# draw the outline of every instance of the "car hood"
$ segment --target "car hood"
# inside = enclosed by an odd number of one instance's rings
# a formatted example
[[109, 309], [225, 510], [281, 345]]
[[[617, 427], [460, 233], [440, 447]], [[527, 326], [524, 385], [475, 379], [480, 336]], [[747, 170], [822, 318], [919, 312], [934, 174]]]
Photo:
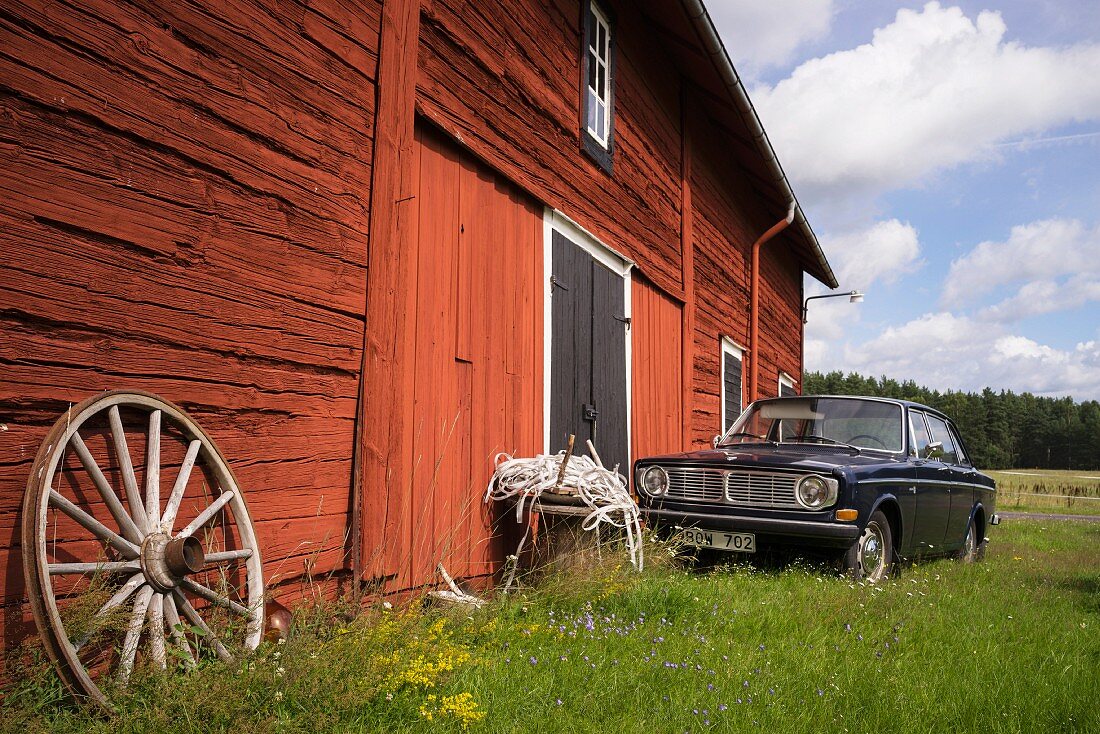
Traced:
[[639, 460], [638, 465], [660, 464], [665, 462], [711, 464], [727, 467], [738, 466], [764, 468], [804, 469], [810, 471], [826, 471], [840, 467], [859, 467], [875, 465], [904, 463], [900, 457], [874, 453], [856, 454], [848, 450], [824, 446], [745, 445], [735, 447], [688, 452], [649, 457]]

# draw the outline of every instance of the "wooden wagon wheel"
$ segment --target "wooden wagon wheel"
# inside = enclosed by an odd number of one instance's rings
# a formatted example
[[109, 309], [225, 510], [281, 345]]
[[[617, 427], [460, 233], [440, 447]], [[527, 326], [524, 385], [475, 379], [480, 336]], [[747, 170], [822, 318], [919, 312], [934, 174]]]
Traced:
[[209, 436], [179, 407], [149, 393], [116, 391], [92, 397], [63, 414], [48, 433], [35, 459], [24, 500], [22, 530], [24, 570], [32, 609], [41, 638], [64, 683], [76, 697], [86, 697], [108, 709], [110, 691], [126, 687], [135, 668], [190, 669], [206, 656], [231, 661], [234, 650], [254, 649], [262, 638], [264, 618], [264, 592], [260, 554], [245, 500], [229, 466]]

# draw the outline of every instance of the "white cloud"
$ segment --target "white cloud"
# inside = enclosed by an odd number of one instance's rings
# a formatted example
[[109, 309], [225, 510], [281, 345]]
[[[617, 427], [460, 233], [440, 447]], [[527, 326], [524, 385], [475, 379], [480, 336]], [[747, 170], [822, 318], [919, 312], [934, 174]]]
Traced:
[[1093, 43], [1061, 48], [1029, 47], [1005, 39], [1006, 27], [999, 13], [984, 11], [972, 19], [960, 9], [930, 2], [920, 11], [901, 9], [892, 23], [875, 31], [871, 43], [802, 63], [788, 78], [773, 86], [756, 87], [751, 93], [767, 130], [799, 187], [813, 195], [883, 192], [913, 185], [935, 172], [997, 155], [996, 142], [1049, 130], [1074, 121], [1100, 120], [1100, 44]]
[[1068, 350], [1061, 350], [1009, 332], [1002, 326], [947, 312], [923, 314], [901, 326], [888, 328], [876, 337], [857, 345], [820, 342], [806, 352], [807, 370], [843, 369], [869, 375], [886, 375], [900, 380], [911, 379], [930, 388], [978, 391], [988, 386], [1044, 395], [1071, 395], [1077, 399], [1100, 399], [1100, 341], [1083, 342]]
[[919, 267], [920, 247], [917, 230], [909, 224], [895, 219], [876, 222], [866, 228], [823, 238], [823, 245], [833, 263], [835, 272], [842, 287], [848, 289], [865, 290], [878, 281], [891, 283], [900, 275]]
[[750, 78], [760, 69], [789, 62], [797, 48], [806, 43], [828, 35], [835, 11], [834, 0], [770, 0], [764, 1], [716, 0], [706, 5], [727, 50], [739, 71]]
[[[1081, 303], [1098, 279], [1089, 276], [1100, 276], [1100, 225], [1089, 230], [1078, 220], [1050, 219], [1013, 227], [1007, 240], [1002, 242], [986, 241], [977, 245], [968, 253], [952, 262], [942, 294], [942, 303], [951, 307], [968, 303], [1000, 286], [1027, 281], [1016, 297], [999, 305], [989, 315], [995, 318], [1010, 317], [1014, 314], [1028, 315], [1025, 311], [1030, 308], [1032, 313], [1044, 313], [1061, 309], [1046, 306], [1060, 301]], [[1084, 277], [1070, 291], [1059, 293], [1059, 284], [1051, 282], [1060, 276], [1072, 274]]]
[[1028, 283], [1021, 287], [1015, 295], [978, 312], [978, 318], [989, 321], [1012, 322], [1033, 316], [1077, 309], [1091, 302], [1100, 301], [1100, 276], [1086, 273], [1070, 278], [1063, 282], [1044, 280]]

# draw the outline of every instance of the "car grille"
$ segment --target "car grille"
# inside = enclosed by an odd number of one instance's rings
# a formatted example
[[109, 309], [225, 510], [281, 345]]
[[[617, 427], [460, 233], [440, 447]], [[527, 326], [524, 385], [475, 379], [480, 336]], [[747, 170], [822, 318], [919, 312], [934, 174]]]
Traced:
[[795, 484], [801, 475], [779, 473], [693, 468], [668, 468], [669, 486], [667, 498], [740, 506], [791, 509], [804, 509], [797, 501], [794, 494]]

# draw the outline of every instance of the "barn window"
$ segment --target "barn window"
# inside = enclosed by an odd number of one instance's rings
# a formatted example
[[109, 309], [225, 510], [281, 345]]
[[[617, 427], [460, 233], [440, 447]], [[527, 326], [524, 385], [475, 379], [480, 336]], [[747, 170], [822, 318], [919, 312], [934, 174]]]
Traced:
[[606, 170], [610, 172], [613, 135], [613, 65], [614, 61], [613, 24], [610, 14], [594, 2], [590, 2], [585, 18], [583, 51], [584, 81], [582, 85], [583, 137], [585, 150]]
[[799, 393], [795, 390], [794, 381], [789, 375], [780, 371], [778, 381], [778, 395], [781, 397], [796, 395]]
[[742, 394], [743, 390], [742, 379], [743, 350], [728, 339], [723, 338], [721, 343], [722, 363], [721, 398], [722, 428], [723, 433], [729, 429], [741, 413], [742, 407]]

